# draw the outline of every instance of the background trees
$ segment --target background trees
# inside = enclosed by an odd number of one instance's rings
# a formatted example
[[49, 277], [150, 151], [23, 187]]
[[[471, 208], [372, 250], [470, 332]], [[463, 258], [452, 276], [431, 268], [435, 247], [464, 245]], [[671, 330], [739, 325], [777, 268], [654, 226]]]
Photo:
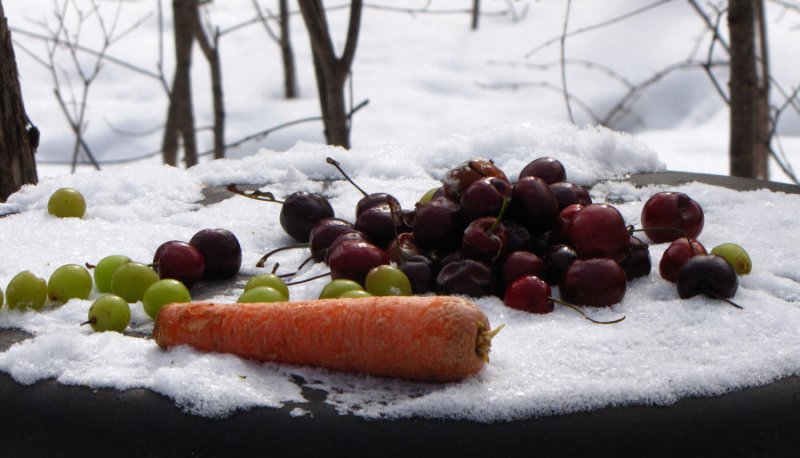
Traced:
[[[649, 2], [613, 1], [607, 16], [588, 24], [578, 20], [586, 4], [565, 0], [547, 3], [520, 1], [493, 2], [435, 0], [400, 6], [388, 1], [239, 0], [238, 22], [220, 20], [218, 13], [232, 3], [206, 0], [151, 0], [156, 5], [144, 18], [117, 12], [132, 5], [144, 5], [147, 1], [48, 0], [51, 8], [26, 22], [38, 32], [17, 26], [15, 46], [48, 69], [75, 141], [72, 160], [93, 160], [92, 150], [99, 147], [106, 151], [115, 146], [90, 137], [97, 129], [114, 130], [132, 143], [148, 137], [147, 151], [131, 160], [160, 155], [164, 163], [191, 166], [205, 157], [222, 158], [238, 146], [249, 145], [283, 129], [304, 124], [318, 127], [325, 142], [350, 148], [354, 113], [368, 102], [354, 103], [354, 92], [372, 97], [377, 87], [383, 110], [392, 87], [353, 81], [358, 45], [376, 36], [362, 34], [372, 12], [403, 18], [412, 17], [427, 23], [433, 37], [440, 17], [455, 16], [460, 29], [448, 29], [451, 56], [481, 52], [480, 45], [501, 36], [547, 25], [558, 34], [546, 42], [517, 42], [498, 50], [497, 59], [486, 63], [486, 72], [462, 75], [466, 89], [450, 87], [434, 73], [416, 83], [424, 88], [461, 95], [463, 101], [479, 92], [516, 91], [517, 97], [498, 96], [498, 105], [512, 98], [518, 121], [537, 111], [545, 91], [558, 92], [566, 108], [562, 120], [602, 124], [618, 130], [635, 130], [638, 119], [649, 116], [636, 104], [666, 80], [682, 72], [706, 72], [710, 86], [730, 108], [730, 174], [768, 178], [768, 164], [775, 164], [792, 179], [795, 175], [774, 139], [781, 114], [798, 111], [797, 89], [786, 89], [770, 76], [764, 3], [780, 4], [789, 14], [800, 10], [794, 0], [654, 0]], [[583, 37], [614, 33], [615, 24], [636, 22], [640, 16], [666, 6], [692, 12], [704, 28], [690, 57], [653, 70], [650, 75], [634, 77], [628, 68], [614, 68], [597, 59], [577, 56], [574, 44]], [[133, 128], [110, 122], [98, 106], [109, 104], [107, 92], [87, 88], [124, 82], [127, 76], [150, 79], [164, 106], [163, 114]], [[255, 49], [241, 38], [254, 39], [248, 31], [262, 25], [275, 44], [266, 39], [256, 47], [281, 51], [258, 69], [230, 67], [230, 57]], [[157, 54], [146, 60], [132, 60], [112, 46], [135, 35], [152, 41], [140, 44]], [[592, 73], [598, 87], [621, 83], [623, 90], [609, 90], [603, 98], [585, 98], [575, 81], [581, 72]], [[420, 109], [418, 117], [430, 116], [430, 122], [446, 124], [448, 119], [429, 110], [458, 111], [449, 106], [429, 107], [424, 97], [399, 104], [396, 111]], [[262, 73], [272, 86], [245, 87], [233, 82], [242, 71]], [[532, 9], [549, 7], [564, 12], [563, 24], [545, 24]], [[367, 59], [394, 62], [409, 36], [401, 37], [384, 55], [368, 54]], [[280, 103], [272, 93], [274, 75], [281, 77], [283, 98], [297, 102]], [[514, 82], [534, 68], [542, 75], [537, 82]], [[241, 99], [264, 100], [243, 117]], [[290, 31], [304, 35], [296, 62]], [[556, 60], [540, 61], [547, 48], [557, 48]], [[647, 65], [632, 59], [625, 64], [641, 73]], [[449, 61], [454, 74], [464, 65], [456, 56]], [[399, 72], [415, 76], [414, 60]], [[651, 41], [657, 32], [644, 31], [638, 38]], [[76, 39], [99, 27], [107, 32]], [[119, 103], [131, 103], [140, 94], [131, 94]], [[452, 124], [449, 133], [461, 132], [464, 127]], [[74, 66], [59, 60], [59, 54], [74, 61]], [[614, 52], [625, 55], [624, 40]], [[120, 112], [135, 112], [135, 108], [115, 107]], [[157, 132], [160, 146], [147, 133]], [[55, 22], [50, 22], [50, 11], [57, 12]], [[31, 44], [45, 44], [43, 53]], [[497, 121], [487, 117], [485, 125]]]

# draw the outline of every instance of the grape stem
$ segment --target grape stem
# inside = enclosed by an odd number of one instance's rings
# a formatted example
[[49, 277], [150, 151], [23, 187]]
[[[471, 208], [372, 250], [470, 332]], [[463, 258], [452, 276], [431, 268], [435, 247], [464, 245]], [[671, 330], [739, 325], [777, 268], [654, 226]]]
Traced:
[[602, 321], [594, 319], [588, 316], [585, 312], [581, 310], [575, 305], [554, 297], [548, 295], [548, 298], [555, 303], [565, 306], [573, 310], [589, 321], [598, 324], [613, 324], [621, 322], [625, 319], [624, 315], [620, 318], [614, 320], [608, 321]]
[[291, 249], [306, 248], [310, 247], [310, 243], [303, 243], [301, 244], [289, 245], [275, 249], [267, 253], [259, 259], [257, 263], [256, 262], [256, 267], [260, 268], [264, 267], [266, 262], [269, 257], [279, 252]]
[[356, 184], [344, 171], [340, 163], [331, 157], [326, 157], [326, 162], [336, 168], [348, 182], [350, 182], [357, 190], [361, 192], [364, 197], [367, 197], [369, 194]]
[[274, 194], [270, 192], [263, 192], [259, 190], [247, 191], [242, 190], [238, 188], [236, 184], [229, 184], [226, 188], [229, 192], [249, 198], [256, 200], [272, 202], [282, 204], [285, 202], [275, 198]]

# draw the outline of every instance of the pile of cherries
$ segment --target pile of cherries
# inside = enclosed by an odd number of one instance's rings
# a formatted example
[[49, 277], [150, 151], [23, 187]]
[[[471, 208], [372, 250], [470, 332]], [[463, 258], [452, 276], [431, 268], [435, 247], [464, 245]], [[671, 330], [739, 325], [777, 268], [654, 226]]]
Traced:
[[[310, 248], [311, 260], [328, 264], [332, 279], [347, 279], [363, 284], [369, 270], [392, 263], [408, 277], [414, 294], [451, 294], [478, 297], [496, 294], [510, 307], [536, 313], [550, 313], [556, 304], [604, 307], [621, 302], [630, 280], [650, 274], [651, 262], [648, 243], [633, 234], [638, 231], [627, 225], [618, 209], [607, 203], [594, 203], [586, 188], [567, 181], [564, 165], [553, 157], [541, 157], [527, 164], [513, 181], [489, 159], [476, 158], [463, 162], [447, 172], [439, 185], [422, 196], [412, 209], [403, 209], [395, 197], [386, 193], [366, 193], [352, 181], [333, 158], [326, 159], [364, 195], [357, 203], [354, 223], [337, 217], [325, 196], [299, 191], [282, 200], [280, 223], [287, 233]], [[659, 266], [663, 278], [677, 282], [681, 298], [701, 293], [720, 298], [732, 297], [738, 283], [729, 262], [702, 258], [707, 252], [695, 239], [704, 226], [701, 206], [683, 193], [665, 192], [654, 195], [643, 207], [642, 224], [648, 239], [654, 243], [671, 242]], [[272, 196], [256, 192], [248, 196], [276, 201]], [[560, 298], [553, 297], [551, 285], [558, 286]], [[685, 268], [690, 258], [702, 259]]]

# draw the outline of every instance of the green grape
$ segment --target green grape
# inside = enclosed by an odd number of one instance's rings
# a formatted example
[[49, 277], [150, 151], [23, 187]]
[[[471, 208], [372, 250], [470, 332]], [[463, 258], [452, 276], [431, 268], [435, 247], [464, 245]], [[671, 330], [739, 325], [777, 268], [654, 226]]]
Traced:
[[721, 256], [729, 262], [738, 275], [745, 275], [750, 273], [752, 269], [752, 261], [745, 249], [739, 245], [734, 243], [724, 243], [714, 247], [710, 253]]
[[97, 332], [110, 331], [122, 332], [130, 324], [131, 314], [130, 306], [126, 300], [118, 296], [111, 294], [104, 294], [95, 300], [88, 312], [88, 319], [86, 323], [91, 325], [92, 329]]
[[337, 297], [342, 298], [356, 298], [369, 297], [373, 297], [373, 295], [366, 291], [362, 290], [349, 290], [342, 293], [342, 294]]
[[331, 298], [336, 298], [346, 291], [355, 290], [363, 290], [363, 287], [358, 283], [352, 280], [344, 279], [337, 279], [328, 283], [322, 290], [319, 296], [320, 299]]
[[290, 296], [288, 287], [280, 277], [274, 274], [259, 274], [249, 279], [244, 288], [245, 292], [253, 288], [260, 286], [272, 287], [282, 294], [284, 298], [283, 300], [288, 300]]
[[59, 217], [72, 217], [83, 218], [86, 208], [86, 203], [84, 198], [80, 192], [73, 188], [60, 188], [52, 194], [48, 202], [48, 212], [53, 215]]
[[245, 291], [238, 299], [237, 302], [242, 303], [267, 302], [279, 302], [287, 300], [279, 290], [268, 286], [257, 286]]
[[417, 203], [417, 205], [423, 205], [431, 201], [436, 193], [442, 188], [436, 187], [438, 188], [433, 188], [429, 190], [421, 197]]
[[111, 278], [111, 292], [121, 297], [130, 303], [132, 303], [142, 300], [145, 292], [148, 287], [159, 280], [158, 274], [150, 267], [141, 263], [135, 262], [130, 262], [117, 268]]
[[92, 277], [86, 268], [76, 264], [67, 264], [56, 269], [51, 275], [47, 284], [49, 298], [62, 304], [74, 298], [83, 299], [87, 299], [92, 291]]
[[157, 281], [149, 286], [144, 293], [142, 300], [145, 312], [154, 320], [163, 306], [172, 303], [182, 303], [191, 301], [190, 293], [184, 284], [177, 280], [171, 279], [163, 279]]
[[6, 288], [6, 297], [9, 308], [14, 309], [18, 309], [24, 311], [28, 309], [40, 310], [45, 304], [47, 297], [47, 282], [42, 278], [38, 277], [30, 271], [22, 271], [12, 278]]
[[407, 276], [399, 268], [389, 265], [381, 265], [371, 269], [366, 275], [365, 284], [365, 290], [376, 296], [408, 296], [412, 295], [412, 286]]
[[4, 294], [2, 288], [0, 288], [0, 307], [2, 307], [4, 300]]
[[102, 293], [106, 293], [111, 292], [111, 279], [113, 274], [117, 269], [119, 267], [132, 261], [130, 258], [124, 255], [109, 255], [100, 260], [94, 268], [93, 273], [94, 280], [97, 290]]

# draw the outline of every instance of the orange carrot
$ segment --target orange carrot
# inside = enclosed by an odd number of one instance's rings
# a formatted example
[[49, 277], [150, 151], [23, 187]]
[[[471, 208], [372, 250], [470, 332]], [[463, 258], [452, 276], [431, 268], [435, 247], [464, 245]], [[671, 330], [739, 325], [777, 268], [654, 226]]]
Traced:
[[204, 351], [232, 353], [253, 360], [316, 366], [339, 370], [415, 380], [448, 382], [460, 380], [479, 371], [488, 358], [491, 339], [498, 330], [491, 331], [485, 314], [473, 303], [463, 298], [444, 296], [411, 296], [407, 297], [373, 297], [352, 299], [327, 299], [287, 302], [220, 304], [202, 302], [173, 304], [163, 307], [157, 317], [153, 333], [157, 344], [163, 348], [187, 344]]

